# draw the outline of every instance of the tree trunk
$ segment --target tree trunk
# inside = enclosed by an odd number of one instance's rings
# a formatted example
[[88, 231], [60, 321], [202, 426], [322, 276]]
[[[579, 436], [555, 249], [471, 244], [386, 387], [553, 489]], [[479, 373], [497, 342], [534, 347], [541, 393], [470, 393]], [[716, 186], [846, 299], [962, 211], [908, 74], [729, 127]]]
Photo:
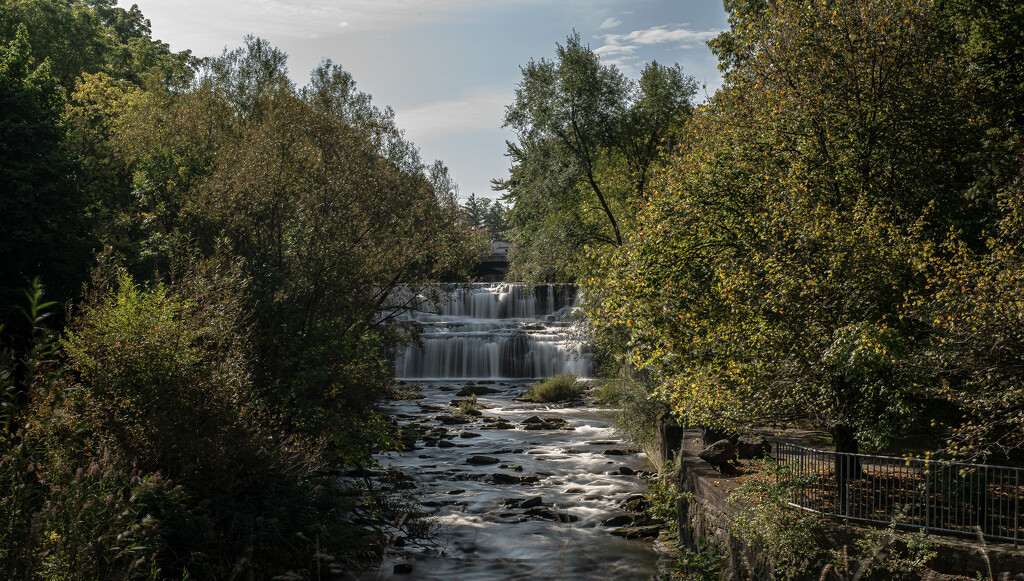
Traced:
[[858, 454], [859, 450], [854, 429], [849, 426], [841, 425], [831, 428], [830, 433], [835, 445], [837, 454], [834, 463], [836, 483], [838, 490], [838, 501], [837, 512], [844, 515], [851, 516], [850, 495], [850, 483], [862, 476], [862, 468], [860, 459], [853, 455]]

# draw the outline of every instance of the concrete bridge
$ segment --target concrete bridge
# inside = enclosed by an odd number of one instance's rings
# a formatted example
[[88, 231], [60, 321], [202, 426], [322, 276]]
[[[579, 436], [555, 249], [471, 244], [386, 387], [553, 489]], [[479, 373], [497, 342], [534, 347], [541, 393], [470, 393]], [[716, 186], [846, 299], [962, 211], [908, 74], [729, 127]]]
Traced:
[[508, 262], [506, 252], [494, 252], [480, 256], [480, 262], [474, 267], [473, 274], [474, 278], [484, 282], [498, 282], [503, 280], [508, 270]]

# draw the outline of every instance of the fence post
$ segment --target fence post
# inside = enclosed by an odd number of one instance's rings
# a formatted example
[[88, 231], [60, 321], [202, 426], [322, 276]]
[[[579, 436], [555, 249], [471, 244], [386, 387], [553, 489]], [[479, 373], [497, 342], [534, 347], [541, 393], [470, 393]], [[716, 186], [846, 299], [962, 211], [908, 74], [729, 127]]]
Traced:
[[930, 525], [931, 507], [931, 496], [930, 492], [931, 488], [931, 472], [929, 464], [930, 462], [926, 460], [925, 463], [925, 500], [924, 504], [925, 514], [925, 521], [924, 534], [928, 535], [928, 530]]
[[1021, 469], [1016, 469], [1015, 499], [1014, 522], [1014, 548], [1017, 549], [1019, 542], [1019, 531], [1020, 527], [1019, 523], [1020, 507], [1020, 477]]

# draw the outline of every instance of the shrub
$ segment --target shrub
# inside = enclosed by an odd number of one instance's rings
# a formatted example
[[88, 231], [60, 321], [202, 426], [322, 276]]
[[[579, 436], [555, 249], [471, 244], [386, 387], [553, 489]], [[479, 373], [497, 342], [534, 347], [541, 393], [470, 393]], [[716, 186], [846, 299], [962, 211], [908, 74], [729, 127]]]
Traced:
[[585, 385], [576, 375], [560, 374], [548, 379], [543, 380], [532, 387], [525, 397], [535, 402], [546, 403], [564, 402], [581, 398], [585, 390]]
[[464, 415], [478, 415], [480, 406], [479, 405], [476, 394], [472, 394], [470, 398], [461, 400], [458, 406], [458, 413]]
[[741, 484], [729, 497], [729, 503], [737, 509], [734, 518], [735, 532], [748, 545], [750, 558], [745, 560], [746, 565], [754, 570], [748, 574], [760, 573], [775, 579], [790, 579], [801, 578], [823, 564], [826, 555], [819, 538], [823, 532], [824, 520], [820, 517], [791, 508], [788, 504], [793, 488], [799, 484], [786, 467], [771, 460], [754, 460], [750, 466], [758, 471]]
[[670, 409], [665, 403], [654, 396], [655, 386], [646, 374], [626, 373], [605, 381], [597, 396], [601, 403], [617, 407], [615, 422], [617, 431], [628, 441], [638, 446], [644, 447], [655, 443], [658, 437], [658, 416]]
[[[138, 461], [144, 471], [169, 470], [176, 478], [202, 474], [202, 483], [214, 484], [230, 477], [240, 463], [251, 461], [254, 453], [250, 387], [238, 300], [225, 288], [219, 294], [209, 289], [199, 301], [183, 294], [181, 287], [156, 286], [150, 290], [138, 287], [126, 272], [116, 271], [101, 274], [80, 311], [72, 320], [63, 344], [69, 373], [52, 387], [41, 405], [37, 425], [91, 433], [97, 442]], [[206, 288], [225, 287], [230, 281], [207, 279]]]

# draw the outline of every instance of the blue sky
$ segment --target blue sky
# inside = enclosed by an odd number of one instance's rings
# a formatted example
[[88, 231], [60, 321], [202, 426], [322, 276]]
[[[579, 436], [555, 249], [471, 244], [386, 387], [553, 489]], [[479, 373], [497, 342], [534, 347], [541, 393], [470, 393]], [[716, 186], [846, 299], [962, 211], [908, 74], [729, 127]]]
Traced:
[[418, 146], [425, 161], [440, 159], [451, 169], [464, 199], [471, 193], [492, 197], [489, 180], [508, 176], [505, 141], [515, 136], [500, 127], [505, 106], [512, 102], [520, 70], [530, 59], [553, 58], [556, 46], [575, 30], [606, 62], [614, 64], [634, 78], [650, 59], [669, 64], [677, 62], [711, 94], [721, 83], [714, 59], [704, 42], [728, 25], [720, 0], [563, 0], [556, 2], [536, 0], [133, 0], [151, 21], [154, 36], [170, 44], [173, 50], [191, 49], [196, 56], [207, 56], [238, 47], [247, 33], [263, 37], [289, 54], [289, 72], [298, 85], [305, 84], [310, 70], [325, 57], [352, 73], [360, 90], [371, 94], [377, 106], [392, 106], [407, 137]]

